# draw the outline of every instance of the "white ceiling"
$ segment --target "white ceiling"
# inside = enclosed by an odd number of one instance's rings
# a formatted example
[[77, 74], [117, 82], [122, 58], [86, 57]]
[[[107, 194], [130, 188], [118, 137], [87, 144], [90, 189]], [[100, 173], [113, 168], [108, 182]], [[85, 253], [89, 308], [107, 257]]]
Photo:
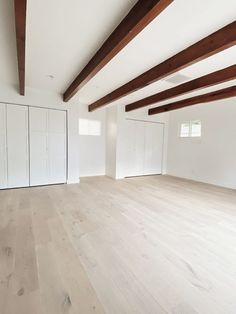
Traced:
[[[136, 1], [132, 0], [49, 0], [28, 0], [27, 23], [26, 72], [26, 87], [52, 91], [61, 94], [73, 79], [89, 60], [107, 37], [123, 18]], [[236, 0], [217, 1], [213, 0], [175, 0], [172, 4], [129, 44], [82, 89], [72, 100], [89, 104], [140, 74], [236, 19]], [[13, 0], [0, 0], [0, 84], [18, 85], [13, 7]], [[236, 63], [236, 46], [182, 70], [181, 74], [194, 78]], [[113, 104], [126, 104], [137, 100], [164, 89], [174, 86], [173, 84], [162, 80], [117, 101]], [[227, 86], [234, 85], [230, 81]]]

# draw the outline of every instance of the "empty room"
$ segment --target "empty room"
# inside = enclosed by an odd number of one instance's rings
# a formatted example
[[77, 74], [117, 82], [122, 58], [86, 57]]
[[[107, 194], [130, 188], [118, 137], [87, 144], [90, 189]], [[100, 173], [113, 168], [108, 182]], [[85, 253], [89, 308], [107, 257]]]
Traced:
[[39, 0], [0, 0], [0, 314], [236, 314], [236, 0]]

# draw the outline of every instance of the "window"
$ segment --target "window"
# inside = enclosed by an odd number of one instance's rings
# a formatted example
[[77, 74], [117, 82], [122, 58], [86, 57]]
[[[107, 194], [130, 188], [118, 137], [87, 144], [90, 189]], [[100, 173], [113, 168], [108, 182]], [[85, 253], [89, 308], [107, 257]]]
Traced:
[[189, 137], [190, 131], [190, 123], [182, 123], [181, 126], [180, 133], [180, 137]]
[[191, 121], [191, 137], [201, 137], [201, 121], [197, 120], [195, 121]]
[[192, 121], [181, 123], [180, 128], [180, 136], [181, 138], [186, 137], [201, 137], [201, 121], [199, 120], [194, 120], [196, 121]]
[[85, 135], [100, 136], [101, 134], [101, 122], [97, 120], [81, 119], [79, 119], [79, 134], [81, 135]]

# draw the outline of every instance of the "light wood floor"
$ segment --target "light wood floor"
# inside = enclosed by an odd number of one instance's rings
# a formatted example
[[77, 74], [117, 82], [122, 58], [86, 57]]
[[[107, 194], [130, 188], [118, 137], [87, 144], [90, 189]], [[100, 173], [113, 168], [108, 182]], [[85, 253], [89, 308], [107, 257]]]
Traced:
[[80, 185], [67, 185], [0, 191], [0, 314], [56, 314], [67, 313], [80, 314], [97, 313], [120, 314], [161, 314], [165, 313], [182, 314], [204, 313], [209, 314], [236, 314], [236, 191], [216, 187], [182, 180], [166, 176], [157, 176], [128, 179], [117, 181], [104, 177], [82, 179]]

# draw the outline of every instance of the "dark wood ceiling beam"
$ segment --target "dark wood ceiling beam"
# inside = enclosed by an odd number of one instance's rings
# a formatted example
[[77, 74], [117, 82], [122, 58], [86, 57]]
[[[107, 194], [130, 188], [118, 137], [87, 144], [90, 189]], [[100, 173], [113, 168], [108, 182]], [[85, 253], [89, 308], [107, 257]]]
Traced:
[[170, 58], [147, 71], [100, 99], [93, 103], [89, 105], [89, 111], [92, 111], [120, 98], [140, 89], [165, 77], [173, 73], [224, 50], [236, 44], [236, 20], [226, 26], [189, 47]]
[[178, 96], [194, 91], [199, 89], [208, 87], [235, 79], [236, 79], [236, 65], [233, 65], [226, 68], [217, 71], [187, 82], [183, 84], [174, 87], [163, 91], [145, 98], [125, 106], [125, 111], [127, 112], [148, 106], [159, 102], [165, 100]]
[[19, 84], [19, 91], [21, 95], [25, 95], [25, 56], [26, 34], [26, 16], [27, 0], [14, 0], [15, 18], [16, 37], [17, 53], [18, 66]]
[[211, 102], [236, 96], [236, 86], [232, 86], [232, 87], [227, 88], [216, 91], [186, 99], [175, 102], [161, 106], [154, 108], [149, 109], [148, 114], [151, 115], [162, 113], [182, 108], [190, 106], [197, 104], [199, 104]]
[[122, 21], [88, 63], [78, 75], [68, 88], [64, 93], [63, 97], [64, 101], [68, 101], [93, 77], [117, 54], [157, 16], [169, 5], [174, 1], [172, 0], [139, 0], [129, 12], [128, 14]]

